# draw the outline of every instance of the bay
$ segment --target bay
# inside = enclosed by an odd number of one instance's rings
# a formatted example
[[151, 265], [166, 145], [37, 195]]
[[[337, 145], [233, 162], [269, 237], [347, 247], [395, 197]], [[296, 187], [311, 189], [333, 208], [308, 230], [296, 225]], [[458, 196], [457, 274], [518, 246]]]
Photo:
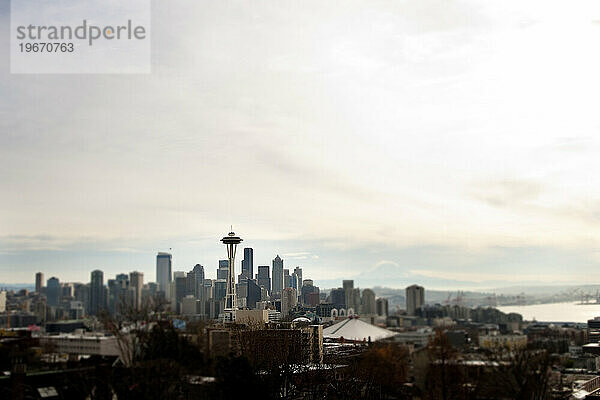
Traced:
[[585, 323], [589, 319], [600, 316], [600, 304], [582, 304], [575, 302], [565, 302], [563, 303], [537, 304], [533, 305], [513, 306], [501, 306], [497, 307], [500, 311], [507, 313], [513, 312], [521, 314], [525, 320], [531, 321], [534, 320], [541, 322], [572, 322]]

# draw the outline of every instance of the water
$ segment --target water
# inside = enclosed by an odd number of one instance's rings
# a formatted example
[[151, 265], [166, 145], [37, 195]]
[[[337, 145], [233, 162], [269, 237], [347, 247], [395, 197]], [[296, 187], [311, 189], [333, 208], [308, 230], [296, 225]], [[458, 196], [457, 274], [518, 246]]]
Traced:
[[541, 322], [581, 322], [585, 323], [589, 319], [600, 316], [600, 304], [579, 304], [575, 302], [567, 302], [563, 303], [542, 304], [519, 306], [500, 306], [496, 308], [506, 313], [513, 312], [521, 314], [525, 320], [530, 321], [534, 319]]

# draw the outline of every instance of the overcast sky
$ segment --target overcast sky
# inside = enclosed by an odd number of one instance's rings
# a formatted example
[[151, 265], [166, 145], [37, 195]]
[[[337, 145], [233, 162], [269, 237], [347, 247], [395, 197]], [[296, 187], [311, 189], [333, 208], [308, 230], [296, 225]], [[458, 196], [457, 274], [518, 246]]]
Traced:
[[[227, 254], [218, 240], [232, 227], [255, 251], [255, 265], [270, 264], [277, 253], [283, 256], [286, 269], [301, 265], [305, 275], [326, 288], [353, 277], [359, 286], [403, 287], [414, 282], [437, 288], [493, 287], [516, 284], [600, 283], [600, 111], [600, 3], [560, 1], [191, 1], [152, 3], [152, 73], [148, 75], [10, 75], [8, 58], [0, 57], [0, 282], [33, 282], [36, 270], [66, 281], [88, 281], [91, 269], [104, 269], [106, 279], [120, 272], [143, 270], [146, 281], [155, 279], [155, 253], [173, 248], [174, 269], [187, 271], [200, 262], [214, 279], [218, 260]], [[8, 2], [0, 3], [0, 54], [9, 54]]]

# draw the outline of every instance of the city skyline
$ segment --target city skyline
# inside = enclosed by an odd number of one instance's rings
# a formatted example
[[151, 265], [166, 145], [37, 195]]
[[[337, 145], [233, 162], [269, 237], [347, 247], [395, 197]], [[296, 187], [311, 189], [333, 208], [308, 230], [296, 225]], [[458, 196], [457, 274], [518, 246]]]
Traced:
[[[176, 269], [220, 258], [214, 239], [231, 223], [262, 251], [254, 257], [265, 265], [277, 254], [309, 270], [318, 283], [345, 279], [402, 288], [408, 281], [439, 288], [484, 288], [518, 284], [583, 283], [600, 280], [598, 208], [600, 197], [597, 128], [600, 124], [594, 101], [599, 90], [600, 5], [588, 1], [581, 8], [546, 2], [460, 3], [433, 1], [392, 3], [305, 3], [237, 4], [235, 13], [227, 2], [190, 2], [187, 6], [153, 3], [153, 73], [148, 75], [10, 75], [7, 62], [0, 64], [0, 193], [0, 282], [29, 282], [36, 271], [61, 271], [72, 280], [81, 279], [83, 269], [152, 271], [153, 252], [174, 248]], [[9, 4], [0, 3], [0, 23], [9, 27]], [[8, 54], [9, 35], [1, 35], [0, 50]]]

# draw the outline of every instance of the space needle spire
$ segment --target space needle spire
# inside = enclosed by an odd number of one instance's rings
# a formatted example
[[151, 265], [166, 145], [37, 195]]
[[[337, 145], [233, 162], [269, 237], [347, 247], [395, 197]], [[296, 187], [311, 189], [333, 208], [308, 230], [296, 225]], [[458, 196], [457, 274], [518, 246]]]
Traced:
[[231, 230], [228, 235], [222, 238], [221, 242], [226, 245], [229, 263], [224, 312], [224, 320], [227, 322], [231, 322], [235, 321], [235, 316], [237, 308], [237, 301], [235, 287], [235, 257], [237, 246], [242, 240], [240, 237], [236, 236], [232, 229]]

